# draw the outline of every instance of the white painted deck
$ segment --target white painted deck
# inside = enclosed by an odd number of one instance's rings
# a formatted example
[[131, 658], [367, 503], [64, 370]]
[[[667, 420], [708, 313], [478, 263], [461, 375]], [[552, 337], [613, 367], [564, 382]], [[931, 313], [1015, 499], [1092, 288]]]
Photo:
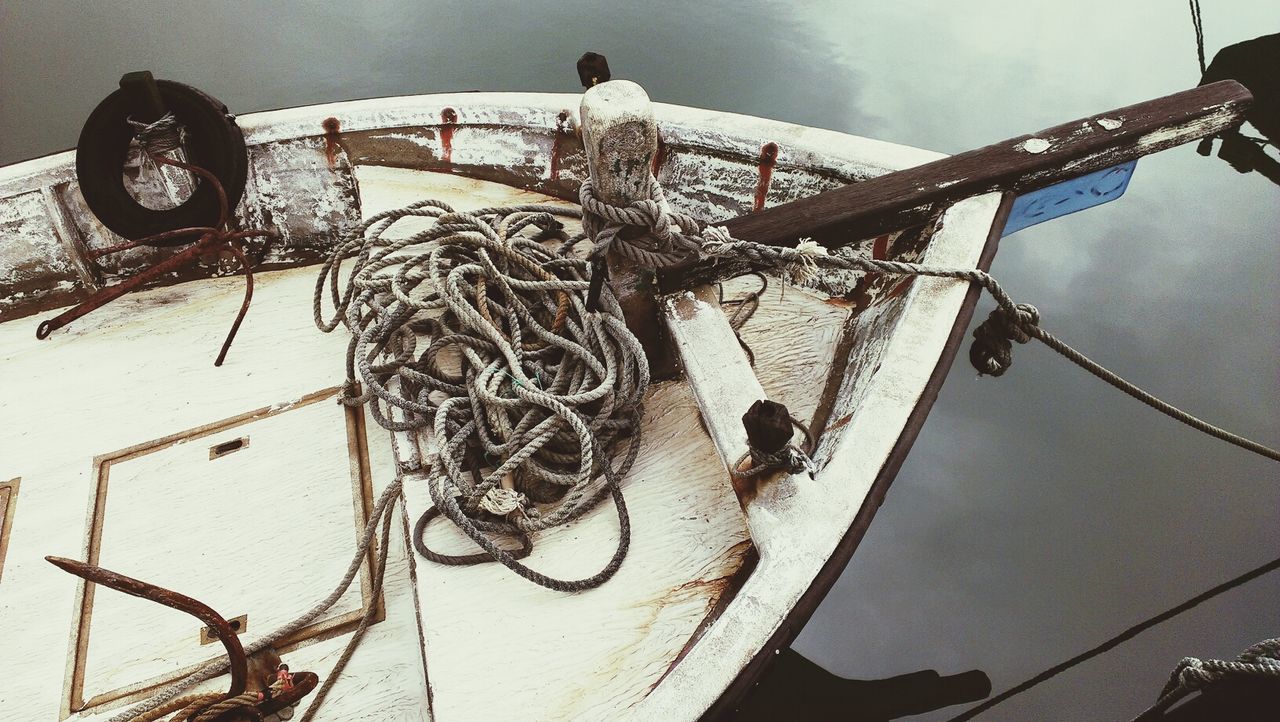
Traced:
[[[0, 679], [9, 680], [0, 701], [0, 719], [60, 719], [87, 703], [72, 719], [106, 719], [132, 692], [173, 679], [183, 670], [220, 654], [220, 646], [199, 645], [199, 623], [179, 613], [102, 588], [82, 605], [79, 581], [43, 561], [44, 554], [96, 559], [103, 566], [193, 595], [230, 617], [247, 614], [247, 642], [324, 596], [340, 576], [354, 543], [362, 499], [377, 495], [391, 477], [388, 436], [374, 425], [365, 429], [371, 474], [363, 481], [348, 452], [352, 421], [330, 394], [341, 381], [345, 334], [322, 335], [310, 321], [314, 268], [257, 274], [254, 304], [224, 368], [210, 362], [243, 291], [240, 278], [213, 279], [139, 293], [116, 302], [44, 342], [35, 341], [31, 320], [0, 325], [5, 400], [0, 478], [22, 478], [0, 596], [5, 642], [29, 653], [0, 657]], [[686, 383], [655, 384], [646, 403], [644, 447], [624, 487], [634, 529], [632, 550], [617, 577], [597, 590], [570, 596], [535, 587], [497, 565], [444, 568], [418, 559], [414, 581], [401, 538], [392, 549], [385, 595], [386, 619], [373, 626], [318, 719], [426, 719], [428, 686], [436, 719], [599, 719], [612, 717], [644, 698], [676, 660], [751, 551], [745, 520]], [[773, 290], [743, 334], [756, 351], [758, 373], [769, 394], [808, 419], [816, 407], [847, 310], [792, 287], [781, 301]], [[362, 167], [358, 173], [366, 215], [424, 197], [442, 198], [461, 208], [550, 199], [485, 182], [417, 171]], [[572, 576], [598, 567], [611, 554], [617, 520], [607, 503], [581, 520], [538, 536], [530, 565], [553, 575]], [[341, 635], [284, 653], [292, 668], [324, 675], [347, 637]], [[408, 482], [406, 526], [430, 504], [425, 485]], [[355, 587], [322, 621], [341, 625], [363, 602]], [[433, 525], [432, 542], [448, 550], [453, 533], [446, 522]], [[211, 447], [243, 437], [247, 446], [210, 460]], [[427, 672], [419, 645], [418, 608], [426, 647]]]

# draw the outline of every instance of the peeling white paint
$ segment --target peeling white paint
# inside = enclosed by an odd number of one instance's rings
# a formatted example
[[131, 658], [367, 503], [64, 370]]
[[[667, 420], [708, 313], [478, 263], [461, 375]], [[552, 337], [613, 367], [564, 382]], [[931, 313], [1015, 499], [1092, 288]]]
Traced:
[[1123, 122], [1122, 120], [1109, 118], [1101, 118], [1096, 121], [1103, 129], [1110, 131], [1114, 130], [1122, 126]]
[[1029, 153], [1040, 153], [1048, 150], [1051, 146], [1050, 142], [1041, 138], [1031, 138], [1026, 140], [1017, 146], [1019, 149]]

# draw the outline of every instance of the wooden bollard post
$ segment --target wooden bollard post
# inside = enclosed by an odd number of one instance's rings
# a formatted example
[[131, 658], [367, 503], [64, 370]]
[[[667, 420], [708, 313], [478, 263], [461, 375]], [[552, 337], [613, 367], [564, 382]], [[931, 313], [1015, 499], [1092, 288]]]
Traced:
[[[622, 206], [645, 198], [654, 155], [657, 151], [658, 132], [649, 97], [642, 87], [632, 81], [612, 80], [587, 88], [580, 105], [582, 134], [592, 184], [599, 199], [609, 204]], [[653, 377], [660, 378], [674, 376], [677, 370], [675, 358], [664, 338], [656, 296], [656, 277], [653, 269], [645, 269], [610, 251], [607, 261], [609, 283], [622, 308], [626, 322], [645, 350]], [[624, 239], [640, 237], [647, 229], [625, 228], [620, 236]]]
[[[749, 450], [743, 416], [753, 404], [767, 397], [719, 304], [715, 287], [704, 286], [658, 298], [653, 269], [644, 269], [611, 253], [608, 259], [609, 284], [620, 303], [628, 326], [644, 346], [654, 378], [674, 375], [678, 363], [695, 395], [705, 426], [728, 470]], [[658, 136], [650, 99], [638, 83], [613, 79], [588, 88], [581, 102], [582, 133], [592, 182], [599, 199], [614, 205], [623, 205], [645, 198]], [[647, 229], [635, 228], [632, 238], [642, 235]]]

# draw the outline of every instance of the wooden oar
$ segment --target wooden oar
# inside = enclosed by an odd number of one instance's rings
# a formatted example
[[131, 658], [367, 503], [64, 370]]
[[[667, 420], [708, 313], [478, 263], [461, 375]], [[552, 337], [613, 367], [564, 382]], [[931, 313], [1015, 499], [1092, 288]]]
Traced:
[[[1131, 161], [1140, 157], [1216, 134], [1241, 124], [1253, 97], [1239, 82], [1226, 80], [1084, 118], [914, 167], [735, 218], [722, 224], [735, 238], [773, 245], [794, 246], [804, 236], [831, 248], [924, 222], [932, 214], [961, 199], [993, 191], [1010, 191], [1021, 196]], [[707, 282], [713, 274], [706, 265], [661, 274], [659, 290], [670, 291]], [[746, 265], [720, 260], [714, 276], [750, 271]]]

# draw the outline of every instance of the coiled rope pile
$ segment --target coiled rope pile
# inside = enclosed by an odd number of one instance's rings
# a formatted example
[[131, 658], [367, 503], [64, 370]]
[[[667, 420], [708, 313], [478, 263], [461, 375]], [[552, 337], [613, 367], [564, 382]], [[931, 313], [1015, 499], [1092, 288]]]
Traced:
[[[378, 424], [392, 431], [432, 430], [439, 452], [427, 478], [434, 507], [420, 519], [415, 535], [420, 553], [436, 561], [458, 565], [494, 559], [532, 582], [561, 591], [579, 591], [600, 585], [617, 571], [628, 549], [630, 526], [619, 482], [633, 464], [639, 448], [641, 400], [650, 379], [644, 351], [626, 326], [615, 298], [605, 291], [602, 312], [587, 312], [582, 296], [589, 286], [587, 262], [567, 255], [581, 235], [556, 248], [544, 244], [547, 236], [561, 235], [559, 217], [580, 218], [579, 211], [550, 205], [532, 205], [459, 212], [439, 201], [427, 201], [376, 215], [352, 231], [322, 267], [313, 302], [317, 326], [328, 332], [343, 324], [352, 332], [343, 404], [358, 405], [376, 398], [404, 412], [406, 421], [394, 421], [370, 406]], [[560, 581], [519, 563], [531, 546], [529, 535], [578, 518], [609, 496], [616, 506], [620, 528], [617, 551], [601, 571], [584, 579]], [[426, 525], [438, 514], [447, 518], [485, 551], [480, 555], [450, 556], [431, 551], [422, 539]], [[429, 220], [428, 228], [399, 239], [386, 233], [398, 222], [409, 217]], [[516, 537], [523, 546], [515, 554], [497, 545], [494, 536]], [[355, 256], [345, 287], [339, 278], [343, 259]], [[326, 287], [336, 314], [326, 320], [323, 311]]]

